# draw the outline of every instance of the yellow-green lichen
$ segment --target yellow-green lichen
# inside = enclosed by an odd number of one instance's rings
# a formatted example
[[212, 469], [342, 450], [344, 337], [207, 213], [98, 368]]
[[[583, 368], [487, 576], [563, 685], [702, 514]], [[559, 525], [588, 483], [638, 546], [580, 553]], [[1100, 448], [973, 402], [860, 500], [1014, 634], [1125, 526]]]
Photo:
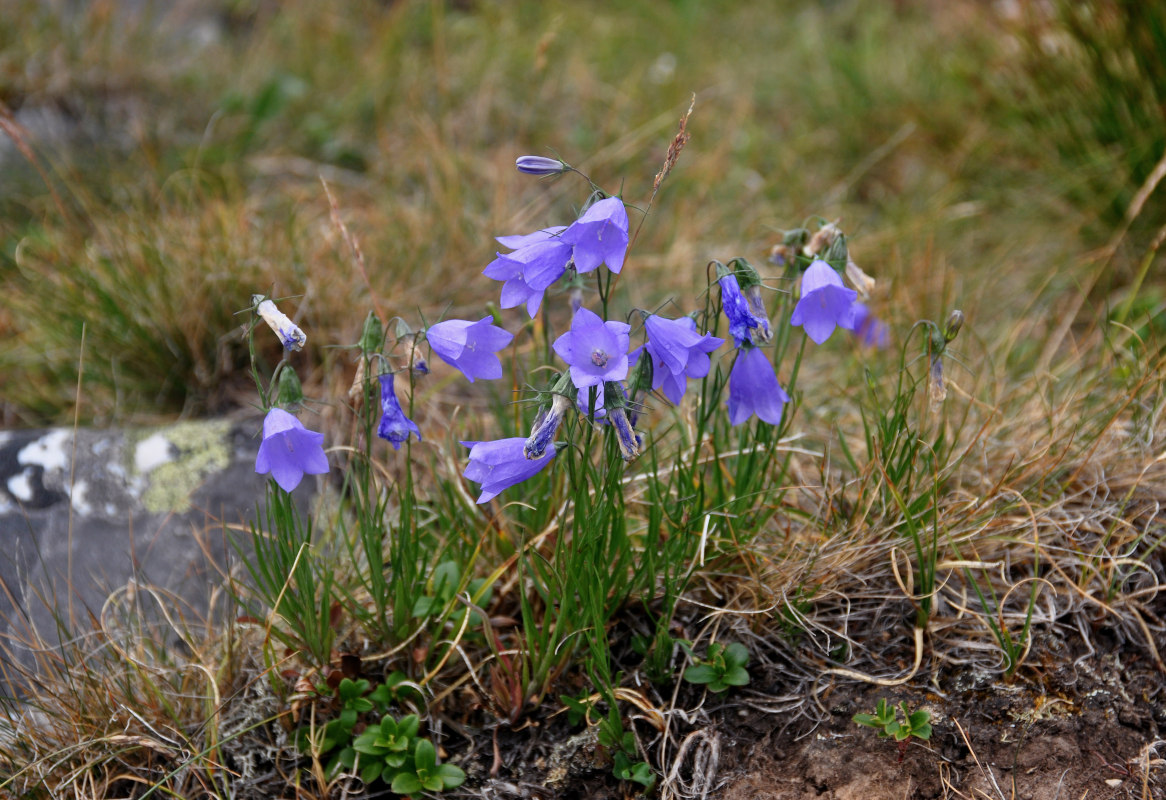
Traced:
[[142, 438], [159, 433], [171, 443], [177, 452], [176, 459], [150, 471], [147, 477], [148, 485], [141, 497], [143, 507], [153, 513], [180, 513], [190, 509], [190, 495], [213, 473], [228, 467], [230, 460], [230, 449], [228, 440], [230, 425], [227, 421], [178, 423], [161, 429], [142, 432]]

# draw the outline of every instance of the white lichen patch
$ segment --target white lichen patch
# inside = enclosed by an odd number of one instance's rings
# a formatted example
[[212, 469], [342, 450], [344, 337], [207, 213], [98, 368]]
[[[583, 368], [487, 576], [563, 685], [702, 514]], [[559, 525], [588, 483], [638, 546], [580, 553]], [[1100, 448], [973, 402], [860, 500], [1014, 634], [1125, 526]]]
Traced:
[[138, 442], [134, 451], [134, 469], [137, 475], [146, 475], [161, 466], [174, 460], [174, 449], [164, 433], [160, 431]]
[[71, 488], [69, 494], [72, 507], [75, 513], [81, 516], [91, 516], [94, 510], [92, 506], [87, 500], [87, 493], [89, 489], [89, 485], [87, 481], [83, 480], [77, 480]]
[[27, 468], [20, 473], [10, 478], [7, 483], [7, 487], [10, 494], [19, 501], [24, 502], [28, 502], [32, 500], [34, 495], [34, 490], [30, 479], [32, 472], [32, 468]]
[[54, 429], [38, 439], [30, 443], [20, 450], [17, 457], [18, 463], [29, 466], [41, 466], [47, 474], [57, 470], [63, 471], [68, 465], [71, 455], [70, 443], [72, 438], [71, 433], [68, 429]]
[[[166, 443], [168, 452], [173, 454], [173, 458], [161, 464], [151, 464], [148, 476], [148, 487], [142, 492], [141, 501], [146, 510], [155, 513], [184, 512], [190, 508], [190, 495], [212, 474], [227, 467], [230, 462], [229, 434], [230, 426], [228, 421], [179, 423], [154, 432], [135, 447], [135, 457], [143, 444], [159, 438]], [[150, 448], [161, 447], [156, 442]]]

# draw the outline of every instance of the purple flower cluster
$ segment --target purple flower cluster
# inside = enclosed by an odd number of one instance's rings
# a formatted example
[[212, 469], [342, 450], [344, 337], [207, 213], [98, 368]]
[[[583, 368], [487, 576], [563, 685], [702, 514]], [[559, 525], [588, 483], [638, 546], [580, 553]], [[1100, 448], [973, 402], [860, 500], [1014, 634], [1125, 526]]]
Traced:
[[622, 200], [616, 197], [608, 197], [593, 203], [572, 225], [547, 228], [530, 234], [498, 237], [496, 241], [513, 251], [507, 254], [497, 253], [496, 258], [483, 272], [486, 276], [503, 282], [500, 304], [504, 309], [524, 305], [531, 319], [537, 314], [545, 291], [565, 274], [569, 266], [573, 264], [575, 272], [581, 274], [591, 271], [604, 263], [614, 274], [621, 271], [629, 241], [628, 232], [629, 221]]

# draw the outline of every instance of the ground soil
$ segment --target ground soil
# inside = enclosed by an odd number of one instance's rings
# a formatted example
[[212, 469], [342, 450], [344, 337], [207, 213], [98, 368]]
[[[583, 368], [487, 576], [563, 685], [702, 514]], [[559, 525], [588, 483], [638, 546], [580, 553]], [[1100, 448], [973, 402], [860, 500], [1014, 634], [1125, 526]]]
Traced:
[[[1166, 789], [1166, 679], [1147, 650], [1098, 632], [1092, 640], [1095, 652], [1046, 634], [1034, 645], [1026, 668], [1010, 683], [984, 673], [940, 669], [928, 681], [889, 688], [829, 676], [817, 684], [817, 719], [752, 710], [728, 695], [719, 704], [706, 700], [707, 722], [698, 729], [679, 727], [675, 740], [694, 735], [699, 741], [680, 762], [670, 797], [704, 797], [726, 800], [923, 800], [934, 798], [995, 798], [999, 800], [1108, 800], [1113, 797], [1164, 800]], [[642, 796], [641, 786], [612, 779], [610, 764], [591, 731], [566, 727], [561, 715], [515, 731], [499, 727], [496, 742], [477, 741], [477, 755], [465, 761], [471, 778], [463, 788], [474, 796], [544, 798], [627, 798]], [[934, 729], [930, 741], [911, 740], [900, 760], [897, 744], [853, 723], [853, 714], [872, 711], [880, 698], [930, 710]], [[754, 688], [781, 693], [782, 674], [756, 674]], [[701, 703], [696, 691], [677, 700]], [[651, 735], [651, 727], [639, 721], [636, 732]]]

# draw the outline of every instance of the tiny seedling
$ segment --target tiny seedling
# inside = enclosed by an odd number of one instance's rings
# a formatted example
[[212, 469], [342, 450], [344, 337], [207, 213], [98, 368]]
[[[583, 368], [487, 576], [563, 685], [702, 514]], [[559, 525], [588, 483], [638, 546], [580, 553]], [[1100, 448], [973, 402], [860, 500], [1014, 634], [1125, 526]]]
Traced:
[[705, 660], [694, 658], [694, 665], [686, 669], [683, 676], [688, 682], [696, 684], [707, 684], [710, 691], [717, 693], [723, 692], [731, 686], [743, 686], [749, 683], [750, 677], [745, 667], [749, 660], [749, 653], [746, 647], [739, 643], [732, 643], [726, 646], [719, 643], [713, 643], [709, 645]]
[[[931, 739], [932, 727], [929, 722], [930, 713], [925, 710], [909, 711], [906, 701], [902, 701], [897, 708], [888, 704], [885, 698], [879, 700], [874, 714], [857, 714], [852, 718], [856, 724], [877, 729], [879, 738], [894, 737], [898, 747], [898, 762], [902, 763], [908, 744], [913, 737], [924, 741]], [[902, 721], [898, 718], [901, 710]]]

